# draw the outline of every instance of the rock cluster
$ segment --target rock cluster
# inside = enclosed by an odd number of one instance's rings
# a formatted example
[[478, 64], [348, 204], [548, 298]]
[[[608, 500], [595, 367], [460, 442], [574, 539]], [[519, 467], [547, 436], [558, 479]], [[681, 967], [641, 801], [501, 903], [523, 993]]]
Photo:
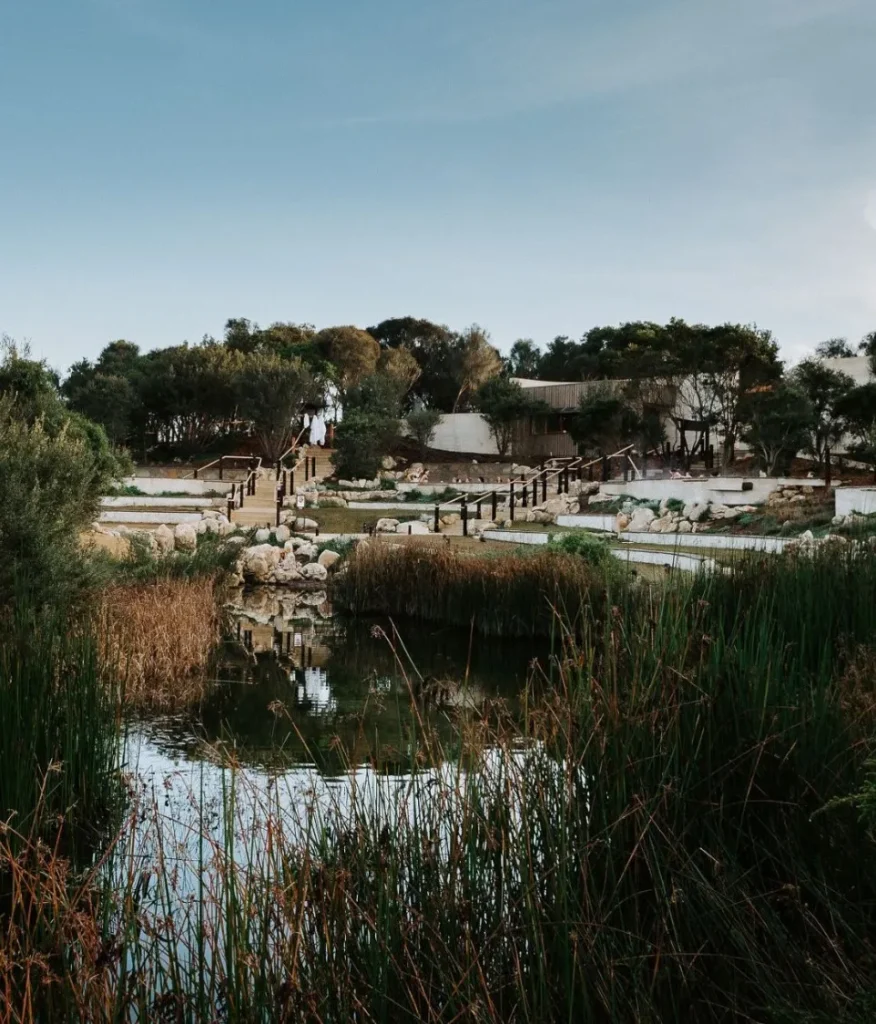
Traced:
[[650, 505], [636, 505], [629, 503], [623, 507], [616, 517], [616, 532], [668, 534], [677, 533], [696, 533], [703, 529], [706, 521], [732, 521], [744, 514], [756, 511], [755, 507], [750, 505], [728, 506], [721, 504], [702, 504], [694, 502], [688, 503], [680, 510], [669, 508], [669, 501], [663, 500], [656, 513]]
[[772, 507], [782, 505], [803, 503], [810, 499], [813, 495], [814, 491], [812, 486], [800, 485], [796, 486], [783, 486], [770, 493], [767, 499], [767, 506]]
[[257, 532], [255, 540], [263, 532], [269, 534], [265, 541], [241, 549], [238, 561], [238, 574], [240, 582], [309, 586], [325, 582], [331, 569], [336, 568], [341, 558], [340, 553], [327, 549], [319, 554], [317, 546], [305, 538], [289, 536], [289, 530], [283, 526]]

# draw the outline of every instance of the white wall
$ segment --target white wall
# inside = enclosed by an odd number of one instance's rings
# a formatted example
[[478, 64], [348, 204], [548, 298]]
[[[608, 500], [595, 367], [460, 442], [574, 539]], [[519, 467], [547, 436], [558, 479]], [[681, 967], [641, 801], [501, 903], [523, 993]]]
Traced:
[[479, 413], [457, 413], [453, 414], [445, 414], [438, 425], [431, 443], [432, 447], [439, 450], [477, 455], [482, 454], [497, 455], [498, 451], [485, 420]]
[[138, 476], [133, 476], [125, 479], [124, 484], [136, 487], [147, 495], [156, 495], [166, 492], [202, 496], [215, 491], [222, 494], [230, 492], [230, 483], [217, 480], [200, 480], [162, 476], [158, 477]]
[[837, 515], [849, 515], [854, 513], [865, 514], [871, 514], [876, 513], [876, 487], [865, 488], [853, 487], [838, 487], [835, 491], [836, 506], [835, 510]]
[[748, 490], [742, 490], [743, 479], [731, 477], [711, 477], [700, 480], [649, 479], [645, 480], [615, 481], [601, 484], [600, 493], [614, 496], [627, 495], [646, 500], [657, 500], [676, 498], [686, 502], [725, 504], [730, 505], [756, 505], [764, 503], [772, 492], [781, 486], [796, 486], [823, 487], [823, 481], [795, 479], [761, 478], [745, 480], [753, 486]]

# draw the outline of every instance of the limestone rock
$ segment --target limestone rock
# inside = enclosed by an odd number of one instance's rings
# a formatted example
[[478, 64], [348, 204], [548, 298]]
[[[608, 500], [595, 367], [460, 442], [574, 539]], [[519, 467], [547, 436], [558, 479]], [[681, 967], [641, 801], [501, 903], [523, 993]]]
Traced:
[[290, 537], [290, 529], [284, 524], [273, 529], [272, 532], [275, 540], [279, 543], [284, 544]]
[[446, 526], [452, 526], [459, 522], [460, 522], [461, 516], [457, 513], [447, 513], [441, 516], [440, 521], [441, 525]]
[[619, 512], [616, 517], [616, 532], [620, 533], [626, 531], [630, 524], [630, 516], [622, 512]]
[[409, 535], [427, 535], [431, 533], [429, 527], [425, 522], [419, 521], [409, 521], [411, 522], [400, 523], [396, 529], [396, 534]]
[[303, 578], [302, 573], [302, 568], [299, 566], [294, 557], [289, 556], [278, 562], [271, 575], [272, 581], [281, 585], [295, 582]]
[[649, 532], [652, 524], [656, 518], [655, 513], [650, 508], [644, 507], [639, 507], [634, 510], [628, 526], [628, 532], [637, 533], [642, 533]]
[[256, 544], [265, 544], [270, 540], [271, 532], [268, 528], [261, 528], [256, 531], [254, 538]]
[[267, 582], [281, 560], [281, 549], [269, 544], [262, 544], [249, 547], [242, 552], [241, 561], [241, 567], [244, 577], [253, 579], [258, 582]]
[[377, 520], [375, 528], [375, 533], [395, 533], [399, 524], [399, 520], [388, 518], [381, 518]]
[[294, 520], [293, 528], [296, 532], [315, 531], [318, 529], [318, 523], [312, 519], [304, 517], [299, 517]]
[[305, 543], [298, 546], [295, 550], [295, 557], [299, 562], [306, 563], [317, 557], [317, 548], [315, 544]]
[[302, 578], [309, 580], [323, 581], [327, 579], [328, 575], [328, 569], [323, 565], [318, 562], [312, 562], [300, 568]]
[[318, 564], [323, 566], [326, 570], [330, 570], [341, 558], [340, 554], [327, 548], [319, 556], [317, 560]]
[[221, 527], [218, 519], [209, 518], [209, 519], [201, 520], [204, 528], [202, 533], [216, 536], [220, 534]]
[[347, 500], [338, 494], [330, 494], [328, 495], [321, 495], [319, 501], [320, 507], [327, 508], [336, 508], [347, 507]]
[[381, 466], [383, 470], [390, 471], [395, 469], [396, 464], [396, 460], [392, 456], [386, 455], [381, 461]]
[[226, 545], [234, 547], [241, 546], [246, 543], [246, 539], [242, 535], [238, 535], [230, 536], [225, 540]]
[[167, 554], [173, 552], [175, 548], [175, 540], [174, 533], [167, 525], [162, 524], [155, 530], [153, 534], [158, 552], [162, 554]]
[[678, 523], [677, 530], [678, 534], [688, 534], [692, 533], [693, 527], [691, 523], [688, 520], [684, 519]]
[[682, 513], [683, 517], [693, 523], [700, 522], [707, 513], [709, 509], [708, 504], [704, 504], [692, 502], [685, 505]]
[[177, 550], [186, 551], [194, 551], [197, 545], [197, 534], [195, 529], [190, 523], [179, 523], [174, 530], [174, 542]]

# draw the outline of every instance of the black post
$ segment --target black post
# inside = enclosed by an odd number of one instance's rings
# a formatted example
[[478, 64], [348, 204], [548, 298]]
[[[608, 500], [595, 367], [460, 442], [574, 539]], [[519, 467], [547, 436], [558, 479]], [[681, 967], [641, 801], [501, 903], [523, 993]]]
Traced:
[[588, 471], [588, 481], [593, 482], [594, 475], [593, 464], [594, 463], [590, 462], [587, 467]]
[[522, 478], [522, 507], [527, 509], [528, 505], [528, 498], [529, 490], [528, 485], [525, 479], [526, 478]]
[[315, 455], [312, 458], [312, 462], [311, 477], [315, 479], [316, 475], [316, 464], [317, 460]]
[[538, 503], [538, 477], [534, 476], [532, 484], [532, 506], [535, 507]]
[[497, 492], [493, 490], [492, 495], [492, 521], [495, 521], [497, 517]]
[[281, 518], [283, 505], [282, 492], [281, 488], [278, 485], [276, 496], [276, 521], [275, 525], [279, 527], [281, 523]]
[[237, 485], [233, 481], [232, 485], [231, 494], [231, 498], [232, 502], [235, 500], [236, 496], [236, 489]]
[[440, 524], [439, 507], [437, 504], [434, 509], [434, 531], [436, 534], [440, 533]]
[[515, 516], [515, 488], [514, 482], [512, 479], [510, 483], [509, 502], [509, 518], [513, 523]]
[[244, 497], [245, 487], [242, 481], [239, 488], [239, 507], [242, 508], [244, 507]]
[[610, 472], [609, 459], [603, 455], [602, 462], [602, 481], [607, 482], [610, 478]]
[[281, 463], [280, 459], [277, 459], [276, 464], [276, 479], [279, 480], [281, 473]]
[[467, 499], [463, 496], [460, 501], [460, 506], [463, 530], [463, 536], [468, 536], [468, 512]]
[[198, 472], [199, 472], [197, 468], [195, 468], [193, 476], [193, 477], [196, 481], [198, 478]]
[[227, 499], [227, 517], [231, 522], [234, 504], [233, 497]]
[[629, 462], [626, 458], [623, 464], [623, 474], [624, 482], [628, 482], [629, 478]]
[[284, 498], [288, 495], [288, 477], [287, 470], [284, 469], [282, 475], [282, 482], [283, 494]]
[[542, 477], [542, 503], [545, 503], [547, 500], [547, 473], [546, 471]]
[[559, 495], [563, 493], [563, 485], [564, 481], [562, 468], [557, 474], [557, 494]]
[[564, 491], [567, 495], [569, 492], [570, 476], [568, 463], [565, 465], [564, 472]]
[[293, 494], [295, 489], [294, 470], [289, 470], [289, 489], [288, 493]]
[[304, 462], [305, 463], [304, 467], [305, 471], [305, 482], [309, 481], [309, 460], [306, 456]]
[[478, 521], [482, 519], [482, 500], [479, 496], [476, 506], [476, 513], [475, 517]]
[[224, 462], [224, 456], [220, 456], [219, 463], [219, 480], [221, 481], [223, 480]]

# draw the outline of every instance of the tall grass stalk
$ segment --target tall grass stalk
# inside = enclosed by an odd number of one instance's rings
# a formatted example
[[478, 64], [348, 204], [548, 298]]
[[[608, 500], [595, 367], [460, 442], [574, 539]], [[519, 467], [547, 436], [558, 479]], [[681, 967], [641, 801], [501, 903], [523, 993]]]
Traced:
[[[67, 939], [50, 972], [32, 967], [33, 1009], [6, 1019], [446, 1022], [869, 1021], [876, 1010], [876, 885], [872, 818], [858, 814], [871, 784], [876, 706], [876, 556], [849, 553], [739, 563], [732, 575], [688, 578], [663, 589], [640, 588], [585, 600], [572, 621], [557, 614], [555, 656], [525, 694], [522, 718], [498, 716], [467, 727], [460, 757], [422, 772], [420, 751], [433, 750], [437, 738], [425, 733], [411, 749], [411, 771], [403, 780], [355, 772], [348, 787], [309, 785], [297, 799], [284, 799], [279, 783], [253, 791], [244, 773], [230, 773], [218, 826], [205, 811], [191, 833], [174, 832], [158, 801], [134, 808], [127, 847], [101, 885], [51, 888], [59, 899], [43, 909], [43, 929]], [[27, 931], [8, 929], [0, 973], [27, 957]], [[104, 908], [98, 942], [93, 928], [94, 905]]]

